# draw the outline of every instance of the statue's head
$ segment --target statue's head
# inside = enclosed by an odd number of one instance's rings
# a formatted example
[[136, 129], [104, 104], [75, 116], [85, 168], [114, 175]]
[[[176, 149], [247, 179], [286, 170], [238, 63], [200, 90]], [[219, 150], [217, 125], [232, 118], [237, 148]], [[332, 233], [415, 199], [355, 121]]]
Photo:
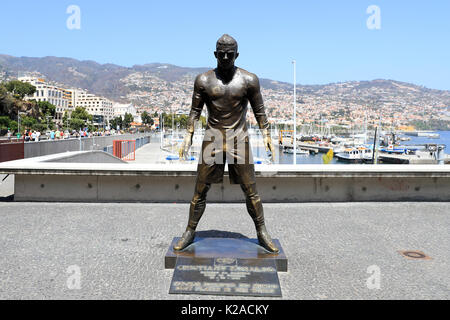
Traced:
[[239, 55], [238, 50], [238, 45], [235, 39], [227, 34], [222, 35], [216, 43], [216, 50], [214, 54], [217, 59], [219, 68], [228, 69], [234, 67], [234, 63], [236, 59]]

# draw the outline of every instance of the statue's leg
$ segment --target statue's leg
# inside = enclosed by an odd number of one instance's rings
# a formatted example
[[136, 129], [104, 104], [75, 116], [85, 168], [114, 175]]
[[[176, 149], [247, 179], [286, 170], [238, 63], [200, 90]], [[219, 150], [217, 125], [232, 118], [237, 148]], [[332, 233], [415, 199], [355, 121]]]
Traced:
[[195, 230], [204, 212], [206, 205], [206, 197], [207, 193], [211, 186], [211, 184], [207, 183], [202, 183], [197, 180], [195, 188], [195, 192], [192, 200], [190, 205], [188, 225], [183, 235], [180, 239], [174, 246], [174, 250], [182, 250], [192, 243], [195, 237]]
[[258, 193], [256, 189], [256, 184], [241, 184], [241, 187], [245, 194], [246, 198], [246, 204], [248, 212], [253, 220], [255, 224], [256, 229], [259, 242], [265, 249], [271, 252], [277, 253], [280, 250], [273, 243], [271, 238], [266, 229], [264, 218], [264, 215], [262, 203]]

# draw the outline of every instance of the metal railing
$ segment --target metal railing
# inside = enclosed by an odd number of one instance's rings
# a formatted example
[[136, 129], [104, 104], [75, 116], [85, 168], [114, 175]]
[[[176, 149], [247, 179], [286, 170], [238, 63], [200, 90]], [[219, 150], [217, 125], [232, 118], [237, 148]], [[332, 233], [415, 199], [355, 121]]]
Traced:
[[133, 161], [135, 160], [136, 140], [114, 140], [113, 143], [113, 154], [114, 156], [126, 161]]

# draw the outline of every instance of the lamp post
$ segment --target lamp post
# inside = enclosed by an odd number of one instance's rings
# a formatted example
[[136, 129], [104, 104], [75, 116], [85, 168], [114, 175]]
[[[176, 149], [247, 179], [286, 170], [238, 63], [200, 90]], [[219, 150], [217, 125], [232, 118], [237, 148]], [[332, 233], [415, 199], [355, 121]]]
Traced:
[[18, 137], [22, 136], [21, 135], [20, 128], [20, 113], [18, 110]]
[[163, 149], [163, 118], [164, 120], [163, 116], [163, 112], [161, 110], [160, 113], [160, 121], [159, 125], [160, 133], [160, 149]]
[[297, 163], [297, 158], [296, 149], [297, 151], [296, 142], [296, 60], [293, 60], [292, 63], [293, 63], [294, 83], [294, 114], [293, 118], [294, 124], [294, 135], [293, 139], [294, 157], [294, 165], [298, 164]]
[[47, 124], [47, 131], [49, 131], [49, 118], [52, 117], [48, 115], [46, 116]]
[[27, 113], [18, 111], [18, 133], [20, 136], [18, 137], [21, 137], [20, 126], [20, 116], [21, 114], [25, 115]]

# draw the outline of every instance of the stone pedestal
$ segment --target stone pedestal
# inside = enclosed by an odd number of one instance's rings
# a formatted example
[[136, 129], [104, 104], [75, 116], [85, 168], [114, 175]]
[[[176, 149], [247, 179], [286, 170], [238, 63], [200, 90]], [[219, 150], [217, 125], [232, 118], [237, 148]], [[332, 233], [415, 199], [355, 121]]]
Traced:
[[255, 259], [270, 260], [274, 261], [278, 272], [287, 272], [288, 268], [288, 261], [283, 249], [278, 239], [273, 240], [274, 244], [281, 250], [277, 255], [269, 252], [260, 246], [257, 239], [239, 238], [224, 238], [204, 237], [206, 238], [196, 237], [193, 244], [192, 244], [182, 251], [174, 251], [173, 246], [179, 239], [179, 237], [175, 237], [169, 247], [165, 257], [165, 269], [173, 269], [176, 264], [177, 257], [206, 258], [234, 258], [250, 260]]
[[173, 246], [180, 238], [174, 238], [165, 256], [165, 269], [175, 269], [169, 292], [171, 294], [192, 294], [215, 295], [274, 297], [281, 297], [282, 294], [277, 272], [287, 272], [287, 259], [281, 244], [277, 239], [272, 240], [281, 251], [277, 254], [271, 253], [260, 246], [257, 239], [250, 239], [243, 237], [233, 238], [211, 237], [196, 237], [193, 243], [182, 251], [174, 251]]

